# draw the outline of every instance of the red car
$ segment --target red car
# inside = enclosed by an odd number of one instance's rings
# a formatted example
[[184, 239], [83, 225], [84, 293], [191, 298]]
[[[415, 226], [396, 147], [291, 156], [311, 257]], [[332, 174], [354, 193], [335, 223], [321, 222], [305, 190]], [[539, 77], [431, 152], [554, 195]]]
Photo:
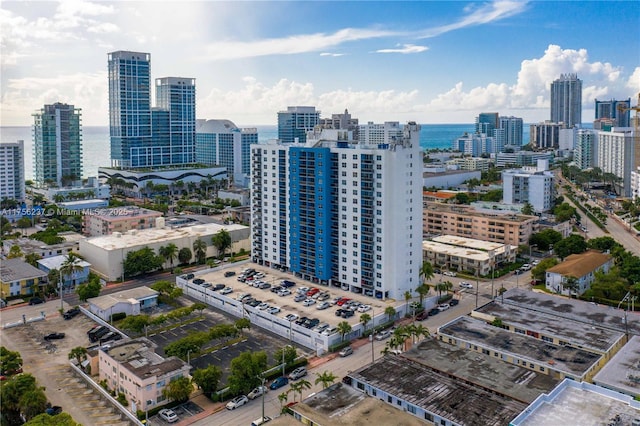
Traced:
[[342, 306], [346, 303], [352, 299], [348, 298], [345, 297], [345, 298], [340, 299], [335, 305]]
[[307, 297], [310, 297], [314, 295], [319, 292], [319, 289], [317, 288], [312, 288], [306, 293]]

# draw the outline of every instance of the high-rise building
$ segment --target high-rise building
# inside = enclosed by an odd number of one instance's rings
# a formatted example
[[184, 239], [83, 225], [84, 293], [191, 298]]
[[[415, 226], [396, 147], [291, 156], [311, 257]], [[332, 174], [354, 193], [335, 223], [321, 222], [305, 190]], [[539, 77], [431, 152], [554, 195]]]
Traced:
[[483, 133], [479, 134], [476, 133], [472, 134], [466, 133], [454, 141], [451, 148], [455, 151], [459, 151], [466, 155], [470, 155], [473, 157], [479, 157], [484, 154], [488, 154], [500, 152], [504, 146], [498, 146], [496, 138], [487, 136]]
[[250, 145], [258, 143], [258, 134], [256, 128], [239, 128], [232, 122], [228, 120], [197, 120], [196, 139], [196, 161], [201, 164], [226, 166], [228, 175], [233, 177], [234, 183], [239, 186], [247, 186], [250, 173]]
[[555, 123], [564, 123], [566, 127], [570, 128], [581, 124], [582, 102], [582, 80], [578, 79], [577, 74], [561, 74], [560, 78], [555, 80], [551, 85], [551, 107], [550, 120]]
[[82, 179], [81, 110], [70, 104], [56, 103], [51, 105], [46, 105], [40, 110], [33, 114], [34, 118], [33, 134], [34, 140], [34, 171], [36, 185], [40, 187], [49, 186], [67, 186]]
[[25, 185], [24, 162], [24, 141], [18, 140], [17, 142], [7, 143], [0, 143], [0, 200], [11, 199], [21, 202], [25, 200]]
[[500, 116], [499, 119], [499, 129], [502, 129], [504, 132], [504, 145], [510, 146], [514, 146], [519, 147], [523, 145], [523, 119], [519, 117], [509, 116]]
[[578, 129], [576, 134], [574, 154], [574, 162], [577, 167], [583, 170], [593, 167], [596, 163], [597, 153], [596, 146], [597, 136], [595, 131], [590, 129]]
[[[258, 263], [290, 270], [298, 276], [378, 298], [402, 298], [404, 292], [417, 286], [421, 259], [422, 158], [419, 143], [419, 125], [410, 122], [402, 130], [402, 138], [397, 135], [384, 140], [369, 143], [334, 138], [338, 133], [321, 129], [309, 134], [311, 138], [305, 146], [277, 143], [252, 145], [251, 194], [252, 258]], [[367, 126], [360, 126], [360, 131], [367, 135]]]
[[596, 165], [601, 169], [603, 173], [611, 173], [619, 179], [614, 185], [616, 190], [620, 192], [622, 196], [629, 197], [631, 194], [631, 172], [636, 171], [640, 163], [639, 159], [635, 157], [640, 156], [640, 149], [634, 145], [634, 131], [630, 128], [620, 128], [609, 131], [597, 131], [597, 160]]
[[117, 51], [108, 54], [111, 152], [112, 166], [128, 169], [186, 165], [195, 163], [195, 123], [196, 119], [195, 94], [195, 79], [179, 77], [164, 77], [156, 80], [156, 108], [151, 107], [151, 89], [150, 54], [137, 52]]
[[314, 106], [289, 106], [286, 111], [282, 111], [278, 112], [278, 139], [285, 144], [298, 142], [301, 143], [306, 143], [306, 133], [314, 129], [315, 126], [319, 124], [320, 118], [320, 111], [316, 111]]
[[[612, 127], [630, 127], [630, 114], [631, 98], [621, 101], [613, 99], [606, 101], [595, 100], [595, 119], [597, 120], [608, 119], [613, 120]], [[618, 108], [623, 108], [627, 110], [621, 112]]]
[[488, 136], [494, 136], [494, 130], [499, 127], [499, 113], [481, 113], [476, 117], [475, 124], [475, 133], [480, 134], [484, 134]]
[[551, 148], [556, 149], [559, 147], [560, 129], [566, 128], [563, 123], [557, 123], [546, 121], [542, 123], [534, 124], [530, 124], [530, 143], [534, 148], [542, 149]]
[[548, 170], [548, 160], [538, 160], [538, 167], [526, 167], [522, 169], [518, 169], [506, 170], [502, 172], [503, 184], [503, 202], [507, 204], [523, 204], [530, 203], [534, 211], [539, 212], [549, 211], [553, 207], [554, 193], [554, 173]]

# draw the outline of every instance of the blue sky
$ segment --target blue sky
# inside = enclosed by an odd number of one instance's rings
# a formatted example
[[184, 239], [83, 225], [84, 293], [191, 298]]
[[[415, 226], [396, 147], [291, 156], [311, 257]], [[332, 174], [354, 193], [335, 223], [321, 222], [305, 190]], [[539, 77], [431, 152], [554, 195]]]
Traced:
[[347, 109], [362, 121], [417, 121], [423, 123], [471, 123], [480, 111], [493, 111], [523, 117], [526, 123], [549, 119], [549, 84], [562, 73], [576, 72], [583, 81], [583, 121], [593, 120], [593, 99], [634, 98], [640, 90], [640, 2], [634, 1], [497, 1], [493, 2], [359, 1], [170, 2], [4, 1], [0, 4], [1, 66], [1, 126], [32, 124], [32, 113], [46, 103], [69, 102], [83, 109], [83, 125], [108, 125], [107, 52], [121, 50], [151, 52], [152, 78], [176, 76], [197, 78], [197, 118], [227, 118], [239, 125], [276, 124], [276, 113], [290, 105], [314, 105], [326, 116]]

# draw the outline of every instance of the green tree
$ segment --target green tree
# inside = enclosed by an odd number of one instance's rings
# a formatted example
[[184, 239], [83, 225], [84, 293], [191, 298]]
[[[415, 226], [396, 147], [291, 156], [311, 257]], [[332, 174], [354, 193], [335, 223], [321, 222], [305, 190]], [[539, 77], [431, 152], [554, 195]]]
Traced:
[[562, 284], [563, 289], [569, 290], [569, 294], [572, 295], [572, 294], [576, 294], [579, 288], [579, 282], [577, 278], [573, 276], [566, 276], [563, 281]]
[[294, 393], [294, 403], [295, 401], [295, 393], [299, 393], [301, 402], [302, 400], [302, 393], [303, 393], [305, 389], [310, 389], [311, 387], [311, 383], [304, 379], [303, 379], [289, 385], [291, 389]]
[[445, 292], [445, 293], [453, 289], [453, 284], [449, 281], [445, 281], [439, 283], [435, 285], [435, 290], [438, 291], [439, 297], [441, 297], [442, 293]]
[[222, 228], [219, 232], [212, 236], [212, 244], [218, 251], [220, 259], [224, 258], [226, 250], [232, 246], [232, 240], [230, 235], [228, 231]]
[[290, 390], [286, 392], [282, 392], [282, 393], [278, 395], [278, 400], [281, 406], [281, 411], [283, 410], [284, 402], [285, 404], [288, 400], [288, 393]]
[[588, 247], [594, 249], [602, 251], [608, 251], [606, 250], [612, 251], [616, 247], [620, 247], [620, 244], [610, 236], [602, 236], [604, 237], [599, 237], [588, 240]]
[[182, 296], [183, 292], [181, 288], [177, 287], [175, 283], [165, 280], [160, 280], [149, 287], [154, 290], [155, 290], [164, 295], [170, 298], [174, 299]]
[[242, 334], [244, 329], [250, 329], [251, 324], [249, 318], [241, 318], [235, 321], [235, 328]]
[[210, 365], [207, 367], [202, 369], [198, 369], [193, 372], [192, 377], [193, 382], [201, 388], [204, 394], [211, 398], [213, 394], [217, 391], [220, 380], [222, 376], [222, 370], [218, 367], [214, 365]]
[[531, 236], [529, 242], [530, 245], [537, 245], [538, 249], [546, 251], [550, 249], [553, 244], [554, 247], [563, 238], [561, 233], [553, 229], [549, 228], [541, 231]]
[[521, 211], [522, 214], [527, 215], [533, 215], [534, 213], [533, 205], [528, 202], [526, 202], [523, 207]]
[[350, 324], [346, 321], [341, 321], [341, 322], [337, 324], [337, 327], [338, 331], [341, 335], [341, 341], [344, 341], [346, 335], [352, 331], [352, 328]]
[[16, 223], [17, 227], [23, 230], [23, 231], [28, 228], [31, 227], [32, 223], [32, 221], [30, 218], [26, 217], [21, 217]]
[[76, 287], [76, 292], [80, 300], [84, 302], [90, 298], [94, 298], [99, 296], [102, 287], [99, 280], [90, 280], [88, 283], [82, 284]]
[[127, 253], [124, 263], [123, 271], [126, 277], [132, 277], [154, 271], [162, 267], [163, 261], [161, 257], [155, 254], [154, 250], [147, 246], [141, 249]]
[[583, 294], [583, 298], [588, 299], [594, 298], [597, 300], [618, 301], [622, 300], [629, 288], [627, 280], [621, 276], [619, 267], [614, 267], [606, 274], [601, 271], [595, 272], [595, 278], [588, 289]]
[[43, 413], [47, 405], [47, 398], [42, 388], [34, 388], [36, 389], [31, 389], [21, 394], [18, 403], [20, 411], [27, 421], [31, 419], [39, 414]]
[[279, 363], [282, 362], [283, 356], [284, 352], [284, 361], [285, 365], [293, 363], [296, 359], [298, 355], [297, 353], [297, 349], [290, 345], [288, 345], [275, 351], [274, 356], [274, 360]]
[[422, 305], [425, 296], [429, 294], [431, 286], [429, 284], [423, 283], [424, 284], [420, 284], [416, 289], [417, 294], [418, 292], [420, 304]]
[[19, 258], [23, 257], [23, 253], [19, 245], [12, 245], [7, 256], [8, 259]]
[[125, 317], [119, 324], [121, 329], [137, 332], [141, 332], [150, 325], [150, 317], [147, 315], [133, 315]]
[[230, 372], [227, 382], [231, 392], [234, 394], [245, 394], [261, 384], [260, 374], [267, 368], [267, 354], [263, 351], [253, 352], [247, 351], [242, 353], [231, 361]]
[[572, 254], [576, 254], [583, 253], [587, 248], [587, 243], [585, 239], [581, 235], [575, 234], [571, 234], [570, 236], [554, 244], [553, 249], [556, 255], [563, 259]]
[[363, 328], [363, 332], [366, 332], [366, 328], [368, 323], [372, 320], [372, 318], [369, 314], [365, 313], [364, 313], [360, 315], [360, 319], [359, 320], [361, 324], [362, 322]]
[[193, 256], [191, 250], [187, 247], [183, 247], [185, 248], [180, 249], [178, 253], [178, 259], [181, 265], [182, 264], [189, 264]]
[[38, 266], [38, 260], [41, 260], [42, 258], [39, 254], [34, 252], [35, 253], [29, 253], [25, 255], [25, 262], [37, 268]]
[[385, 313], [388, 317], [388, 321], [390, 321], [395, 317], [396, 313], [396, 311], [394, 307], [392, 306], [387, 306], [384, 311]]
[[75, 422], [71, 416], [67, 413], [63, 412], [53, 416], [45, 413], [39, 414], [24, 424], [23, 426], [83, 426], [79, 423]]
[[457, 204], [469, 204], [471, 200], [469, 195], [467, 193], [463, 192], [460, 192], [455, 195], [455, 199]]
[[570, 220], [576, 213], [576, 208], [567, 203], [562, 203], [555, 207], [553, 211], [557, 222], [564, 222]]
[[178, 247], [173, 243], [171, 243], [166, 246], [162, 246], [159, 250], [159, 254], [165, 262], [169, 261], [171, 268], [173, 268], [173, 263], [178, 257]]
[[206, 244], [203, 240], [199, 239], [198, 239], [193, 242], [193, 247], [195, 256], [199, 264], [203, 264], [206, 258]]
[[315, 373], [317, 377], [316, 378], [314, 383], [316, 384], [316, 385], [320, 383], [322, 384], [322, 388], [325, 389], [329, 386], [334, 383], [334, 382], [337, 378], [338, 377], [331, 372], [325, 370], [324, 372], [320, 373]]
[[552, 258], [546, 258], [541, 260], [539, 264], [532, 268], [531, 273], [532, 278], [538, 281], [542, 281], [544, 282], [547, 270], [559, 263], [556, 258], [550, 257]]
[[0, 374], [5, 375], [12, 375], [22, 367], [23, 361], [19, 352], [15, 351], [11, 351], [4, 346], [0, 346]]
[[193, 387], [190, 379], [186, 377], [180, 377], [170, 381], [168, 385], [164, 388], [162, 392], [164, 396], [170, 400], [177, 401], [186, 401], [189, 397], [192, 391], [193, 391]]
[[83, 261], [79, 256], [72, 252], [70, 252], [65, 258], [64, 262], [60, 265], [60, 274], [63, 284], [67, 281], [70, 281], [72, 285], [74, 284], [73, 279], [73, 274], [84, 270], [84, 267], [79, 263]]
[[71, 360], [74, 359], [76, 360], [78, 365], [82, 363], [86, 358], [87, 354], [87, 349], [84, 347], [80, 346], [73, 348], [69, 353], [67, 358]]

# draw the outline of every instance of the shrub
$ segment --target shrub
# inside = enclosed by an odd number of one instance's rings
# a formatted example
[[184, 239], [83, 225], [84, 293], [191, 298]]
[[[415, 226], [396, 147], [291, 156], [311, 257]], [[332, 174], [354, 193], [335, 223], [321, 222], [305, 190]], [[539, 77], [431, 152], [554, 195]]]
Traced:
[[122, 320], [122, 319], [126, 318], [127, 314], [124, 312], [119, 312], [121, 313], [117, 313], [113, 314], [110, 316], [111, 322], [116, 321]]

